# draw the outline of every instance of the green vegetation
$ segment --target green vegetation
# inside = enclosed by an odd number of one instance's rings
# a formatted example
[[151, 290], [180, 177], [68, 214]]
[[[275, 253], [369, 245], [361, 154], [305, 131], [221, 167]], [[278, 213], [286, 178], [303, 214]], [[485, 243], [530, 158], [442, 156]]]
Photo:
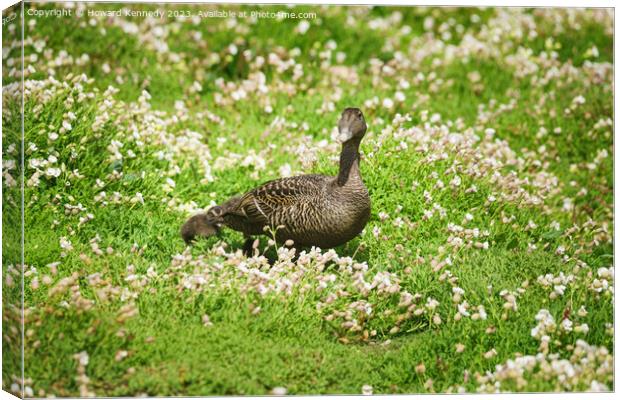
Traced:
[[[260, 7], [263, 11], [317, 13], [304, 19], [200, 19], [196, 14], [217, 6], [125, 5], [135, 10], [190, 10], [195, 17], [152, 19], [134, 17], [26, 18], [25, 176], [25, 391], [41, 396], [225, 395], [230, 394], [325, 394], [517, 391], [613, 390], [613, 265], [612, 12], [607, 10], [343, 7]], [[281, 175], [307, 173], [336, 174], [339, 145], [330, 138], [341, 110], [348, 106], [362, 107], [369, 125], [360, 166], [373, 203], [372, 218], [360, 237], [332, 252], [309, 250], [298, 258], [262, 237], [259, 252], [277, 261], [272, 266], [260, 254], [248, 260], [241, 255], [242, 234], [228, 230], [187, 250], [178, 231], [187, 216]], [[4, 205], [18, 188], [19, 164], [18, 76], [3, 68], [3, 165]], [[18, 294], [21, 270], [8, 241], [18, 219], [4, 207], [3, 315], [18, 321], [20, 312], [9, 306]], [[19, 354], [3, 352], [4, 389], [14, 391]], [[5, 41], [5, 66], [20, 59], [20, 47]], [[117, 10], [118, 4], [78, 5], [84, 9]], [[227, 10], [256, 11], [259, 6], [221, 7]], [[59, 6], [28, 4], [41, 10]], [[3, 346], [16, 345], [4, 334]]]

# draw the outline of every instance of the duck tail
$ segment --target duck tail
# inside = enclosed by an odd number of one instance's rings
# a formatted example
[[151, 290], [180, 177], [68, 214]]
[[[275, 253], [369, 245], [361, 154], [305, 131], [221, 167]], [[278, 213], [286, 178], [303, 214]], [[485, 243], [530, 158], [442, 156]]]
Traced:
[[214, 206], [205, 213], [198, 214], [191, 217], [182, 225], [180, 233], [183, 239], [188, 246], [198, 237], [202, 237], [207, 238], [214, 235], [219, 234], [221, 224], [223, 223], [223, 208], [220, 206]]

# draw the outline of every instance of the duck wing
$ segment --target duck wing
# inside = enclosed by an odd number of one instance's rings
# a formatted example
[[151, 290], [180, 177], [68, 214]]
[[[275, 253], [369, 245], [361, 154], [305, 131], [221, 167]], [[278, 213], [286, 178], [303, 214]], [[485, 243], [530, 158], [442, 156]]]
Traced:
[[311, 202], [318, 197], [323, 196], [328, 184], [333, 178], [322, 175], [301, 175], [303, 176], [290, 177], [269, 181], [242, 196], [236, 208], [237, 214], [242, 214], [252, 223], [260, 224], [262, 226], [271, 224], [279, 220], [278, 214], [286, 213], [285, 210], [295, 206], [300, 203], [307, 203]]

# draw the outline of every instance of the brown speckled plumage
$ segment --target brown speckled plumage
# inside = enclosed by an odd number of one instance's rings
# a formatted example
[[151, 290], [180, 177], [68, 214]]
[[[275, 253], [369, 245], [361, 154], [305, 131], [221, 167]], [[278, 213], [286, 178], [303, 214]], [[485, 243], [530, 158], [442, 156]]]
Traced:
[[265, 226], [277, 232], [276, 239], [282, 242], [292, 238], [296, 246], [318, 246], [322, 248], [330, 248], [346, 243], [362, 231], [370, 217], [370, 200], [368, 192], [360, 176], [359, 163], [359, 144], [366, 131], [366, 126], [361, 110], [354, 108], [346, 108], [339, 122], [340, 138], [343, 144], [340, 160], [340, 169], [337, 177], [313, 174], [279, 179], [267, 182], [239, 197], [233, 197], [221, 205], [213, 207], [206, 213], [193, 216], [182, 226], [181, 233], [185, 241], [189, 243], [197, 236], [207, 237], [217, 233], [222, 225], [244, 233], [246, 237], [265, 233]]

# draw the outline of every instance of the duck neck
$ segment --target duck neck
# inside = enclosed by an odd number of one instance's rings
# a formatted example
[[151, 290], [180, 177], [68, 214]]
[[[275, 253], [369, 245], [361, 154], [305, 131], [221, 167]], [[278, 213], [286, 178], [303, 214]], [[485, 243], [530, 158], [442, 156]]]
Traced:
[[340, 167], [337, 182], [338, 186], [343, 186], [352, 179], [360, 179], [359, 162], [360, 156], [359, 151], [360, 139], [353, 138], [343, 144], [342, 150], [340, 156]]

